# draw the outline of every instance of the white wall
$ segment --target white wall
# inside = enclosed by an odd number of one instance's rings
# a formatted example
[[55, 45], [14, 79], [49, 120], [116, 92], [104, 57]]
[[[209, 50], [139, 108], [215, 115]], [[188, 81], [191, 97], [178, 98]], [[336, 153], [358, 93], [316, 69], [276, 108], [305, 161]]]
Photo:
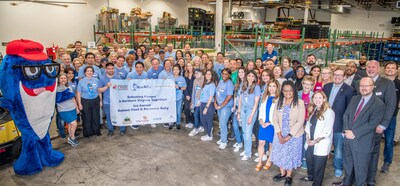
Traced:
[[[85, 45], [89, 41], [93, 41], [93, 26], [96, 22], [96, 15], [100, 12], [101, 8], [107, 6], [106, 0], [68, 0], [71, 1], [86, 1], [88, 5], [72, 5], [67, 8], [40, 4], [28, 3], [22, 3], [17, 6], [10, 5], [10, 2], [4, 2], [0, 1], [0, 42], [8, 42], [12, 40], [23, 38], [37, 41], [41, 43], [46, 47], [50, 47], [53, 43], [60, 46], [64, 47], [78, 40], [82, 41]], [[142, 11], [149, 11], [153, 13], [151, 20], [153, 26], [157, 24], [157, 17], [161, 17], [164, 11], [170, 12], [173, 16], [178, 18], [178, 24], [188, 24], [188, 7], [195, 7], [214, 11], [216, 5], [209, 5], [205, 1], [193, 0], [189, 2], [186, 0], [110, 0], [110, 7], [117, 8], [122, 12], [129, 13], [132, 8], [137, 7], [141, 7]], [[5, 47], [0, 45], [0, 52], [5, 53]]]
[[331, 28], [334, 29], [343, 30], [341, 31], [347, 30], [358, 31], [377, 32], [381, 33], [384, 32], [384, 37], [390, 37], [392, 33], [392, 25], [390, 22], [392, 17], [400, 17], [400, 13], [392, 11], [373, 11], [367, 12], [369, 11], [353, 8], [351, 10], [351, 14], [333, 14], [331, 21]]

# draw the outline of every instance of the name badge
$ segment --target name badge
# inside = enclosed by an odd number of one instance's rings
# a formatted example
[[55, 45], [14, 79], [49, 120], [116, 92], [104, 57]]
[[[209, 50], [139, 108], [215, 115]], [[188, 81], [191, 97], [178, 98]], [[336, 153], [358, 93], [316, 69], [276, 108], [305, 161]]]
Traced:
[[381, 96], [382, 94], [382, 92], [376, 92], [376, 94], [375, 92], [376, 96]]

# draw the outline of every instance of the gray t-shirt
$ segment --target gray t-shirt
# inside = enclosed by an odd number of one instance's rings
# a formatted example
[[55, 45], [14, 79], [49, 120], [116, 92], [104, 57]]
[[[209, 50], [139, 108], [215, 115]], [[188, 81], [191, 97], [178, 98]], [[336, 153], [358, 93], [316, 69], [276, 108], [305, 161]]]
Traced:
[[[69, 111], [77, 109], [76, 108], [73, 101], [74, 98], [67, 100], [60, 103], [57, 103], [57, 106], [58, 112], [64, 112]], [[57, 87], [57, 92], [62, 92], [67, 89], [69, 89], [70, 92], [73, 92], [72, 88], [69, 86], [67, 87], [62, 85]]]

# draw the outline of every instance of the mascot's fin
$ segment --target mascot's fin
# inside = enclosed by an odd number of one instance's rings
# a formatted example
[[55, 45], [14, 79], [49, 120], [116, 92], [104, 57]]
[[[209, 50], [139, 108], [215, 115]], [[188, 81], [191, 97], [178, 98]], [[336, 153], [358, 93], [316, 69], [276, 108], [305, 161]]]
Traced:
[[57, 92], [56, 95], [56, 103], [60, 103], [73, 98], [75, 95], [74, 93], [69, 91], [69, 89], [67, 89], [61, 92]]

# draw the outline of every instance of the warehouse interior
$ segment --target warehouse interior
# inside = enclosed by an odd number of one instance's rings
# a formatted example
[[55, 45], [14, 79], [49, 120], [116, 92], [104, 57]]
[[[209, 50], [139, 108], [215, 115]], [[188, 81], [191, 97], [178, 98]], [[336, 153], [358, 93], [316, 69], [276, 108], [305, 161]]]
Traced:
[[[363, 54], [382, 63], [389, 61], [400, 63], [400, 1], [394, 0], [62, 0], [47, 1], [37, 0], [0, 0], [0, 58], [6, 55], [6, 46], [10, 41], [23, 38], [38, 41], [44, 45], [48, 52], [57, 47], [63, 47], [70, 51], [74, 50], [74, 41], [82, 41], [85, 51], [94, 51], [99, 43], [112, 49], [115, 44], [129, 49], [142, 44], [148, 46], [160, 45], [164, 47], [169, 43], [173, 43], [175, 49], [183, 49], [185, 44], [190, 43], [192, 51], [203, 50], [215, 61], [218, 52], [224, 52], [229, 58], [242, 58], [246, 62], [260, 57], [266, 50], [267, 44], [273, 44], [278, 52], [279, 57], [286, 56], [304, 62], [307, 54], [314, 54], [318, 59], [317, 63], [326, 66], [333, 64], [340, 66], [351, 60], [357, 62]], [[254, 172], [254, 161], [241, 162], [238, 153], [234, 153], [231, 147], [224, 151], [214, 148], [216, 140], [206, 143], [200, 142], [200, 137], [188, 138], [189, 129], [171, 132], [161, 127], [153, 128], [146, 126], [137, 131], [129, 130], [125, 136], [82, 138], [82, 145], [78, 148], [73, 148], [61, 141], [53, 120], [50, 131], [54, 148], [63, 152], [66, 158], [61, 166], [45, 168], [42, 173], [30, 176], [16, 176], [13, 171], [12, 162], [0, 166], [0, 185], [166, 185], [254, 185], [259, 184], [282, 185], [271, 180], [280, 168], [274, 167], [267, 171]], [[400, 181], [397, 177], [400, 172], [400, 151], [396, 146], [391, 171], [386, 174], [377, 174], [377, 185], [400, 186]], [[332, 163], [329, 159], [325, 175], [324, 186], [343, 179], [334, 177]], [[294, 173], [295, 185], [311, 185], [298, 180], [308, 174], [306, 170], [299, 169]], [[214, 117], [214, 126], [218, 126], [218, 119]]]

